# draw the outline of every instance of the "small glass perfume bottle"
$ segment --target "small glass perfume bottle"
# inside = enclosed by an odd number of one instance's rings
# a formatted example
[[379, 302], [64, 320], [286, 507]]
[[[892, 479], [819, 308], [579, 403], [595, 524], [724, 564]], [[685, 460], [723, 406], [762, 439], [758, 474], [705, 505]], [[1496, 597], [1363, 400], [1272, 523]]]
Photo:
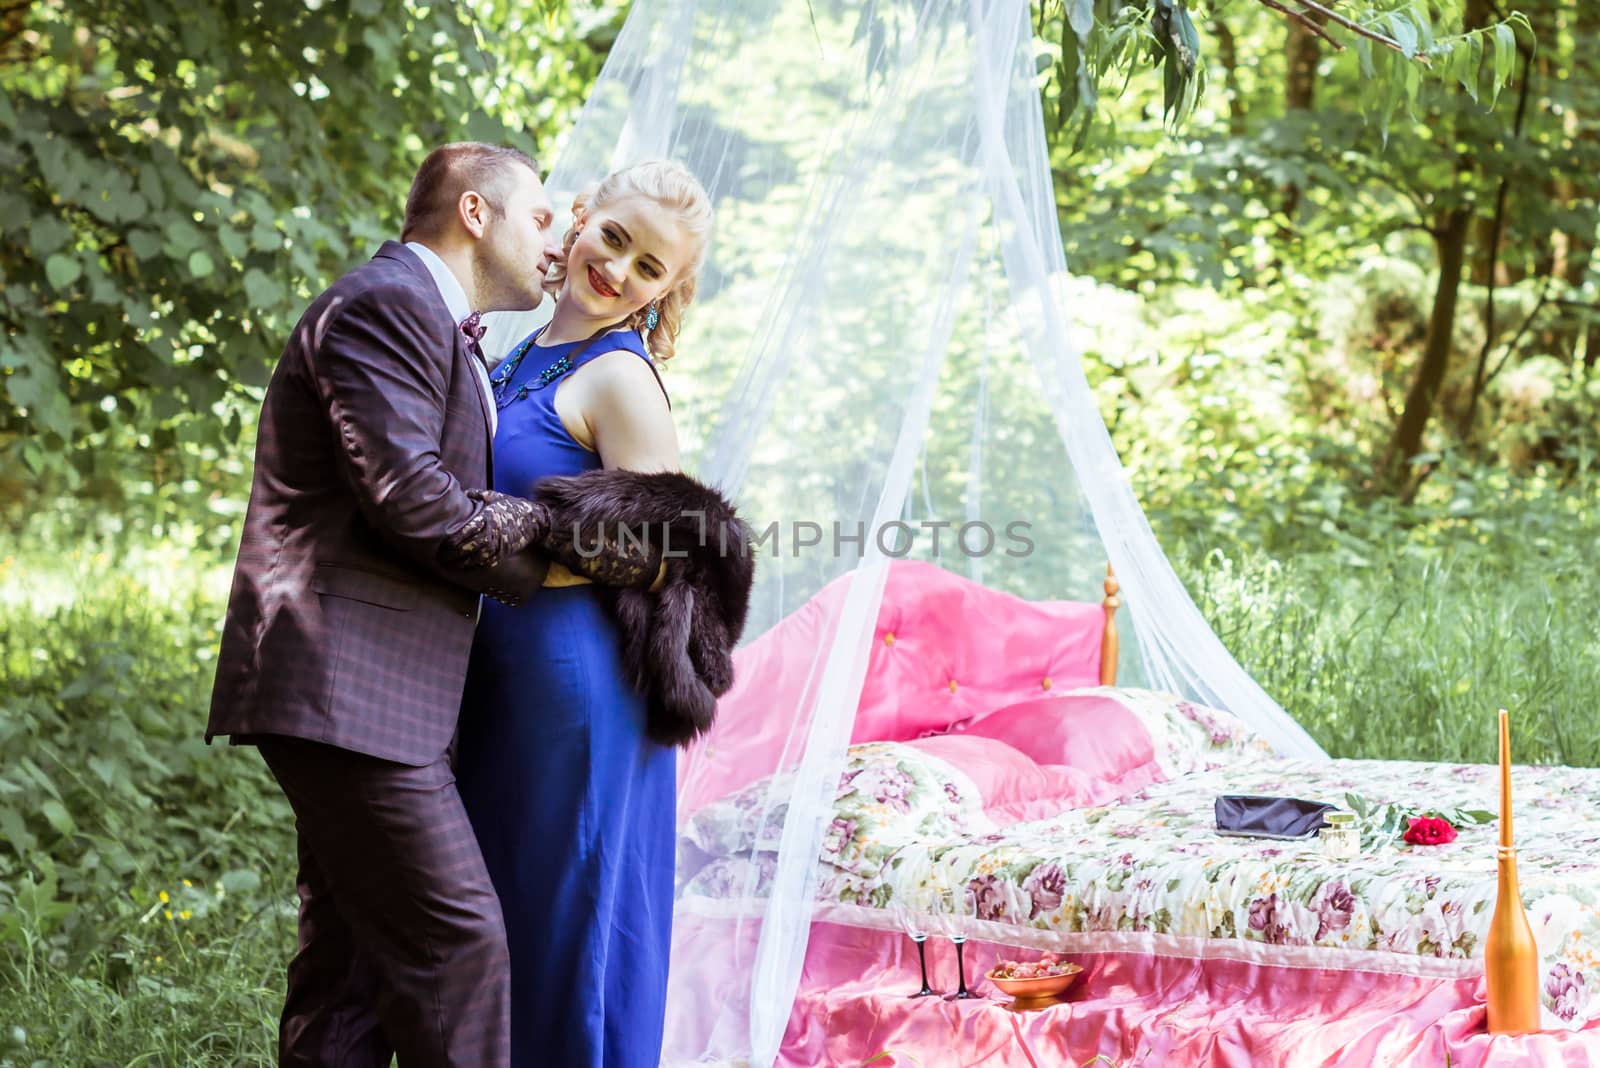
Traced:
[[1332, 859], [1348, 860], [1357, 857], [1360, 851], [1360, 834], [1354, 812], [1329, 811], [1323, 817], [1328, 826], [1319, 831], [1323, 854]]

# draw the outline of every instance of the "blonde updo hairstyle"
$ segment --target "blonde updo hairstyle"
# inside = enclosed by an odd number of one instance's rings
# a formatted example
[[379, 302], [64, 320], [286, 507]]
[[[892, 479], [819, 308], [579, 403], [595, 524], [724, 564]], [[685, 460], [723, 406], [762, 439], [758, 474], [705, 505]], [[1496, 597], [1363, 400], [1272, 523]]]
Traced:
[[[654, 330], [645, 330], [648, 305], [629, 316], [626, 324], [641, 335], [653, 360], [661, 365], [672, 358], [685, 310], [695, 297], [698, 274], [706, 254], [713, 223], [713, 209], [708, 195], [696, 177], [679, 163], [667, 160], [646, 160], [611, 173], [597, 186], [578, 195], [573, 202], [574, 224], [564, 236], [564, 252], [570, 254], [580, 230], [576, 220], [586, 212], [632, 196], [644, 196], [674, 213], [693, 243], [690, 254], [677, 282], [655, 302], [659, 320]], [[557, 292], [566, 280], [564, 264], [552, 269], [547, 287]]]

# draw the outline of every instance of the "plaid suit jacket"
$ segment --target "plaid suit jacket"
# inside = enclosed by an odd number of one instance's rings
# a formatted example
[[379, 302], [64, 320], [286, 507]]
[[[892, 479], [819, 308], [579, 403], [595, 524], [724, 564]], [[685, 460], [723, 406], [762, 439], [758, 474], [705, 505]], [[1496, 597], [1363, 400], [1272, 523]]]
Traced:
[[342, 277], [312, 303], [293, 331], [266, 392], [260, 419], [252, 490], [224, 625], [206, 737], [273, 734], [307, 739], [418, 767], [439, 759], [453, 739], [481, 590], [536, 593], [547, 564], [526, 551], [478, 572], [450, 572], [436, 562], [440, 544], [482, 509], [465, 490], [492, 486], [489, 411], [465, 341], [423, 263], [400, 243], [387, 241], [372, 260]]

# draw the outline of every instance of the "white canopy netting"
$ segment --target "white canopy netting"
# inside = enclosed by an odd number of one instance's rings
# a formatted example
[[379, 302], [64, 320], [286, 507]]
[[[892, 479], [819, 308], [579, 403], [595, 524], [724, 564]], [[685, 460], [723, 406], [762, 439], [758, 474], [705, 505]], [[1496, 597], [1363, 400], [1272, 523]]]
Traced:
[[[711, 782], [764, 783], [763, 869], [731, 882], [721, 900], [703, 894], [677, 902], [665, 1063], [773, 1063], [797, 987], [814, 909], [818, 862], [851, 732], [888, 565], [897, 553], [932, 562], [984, 585], [1034, 600], [1097, 600], [1106, 561], [1114, 567], [1126, 604], [1119, 678], [1235, 712], [1286, 755], [1321, 756], [1319, 747], [1238, 665], [1196, 610], [1159, 546], [1124, 475], [1069, 334], [1066, 271], [1042, 120], [1035, 49], [1025, 0], [638, 0], [548, 181], [558, 207], [613, 168], [652, 155], [680, 159], [701, 178], [717, 205], [717, 233], [673, 365], [666, 374], [688, 471], [728, 492], [763, 539], [746, 643], [758, 638], [835, 579], [851, 576], [810, 639], [785, 652], [803, 685], [776, 694], [760, 716], [726, 716], [681, 765], [680, 798], [703, 798]], [[496, 316], [486, 345], [502, 354], [539, 320], [535, 316]], [[776, 737], [757, 766], [735, 742], [752, 730]], [[739, 751], [737, 775], [721, 764]]]

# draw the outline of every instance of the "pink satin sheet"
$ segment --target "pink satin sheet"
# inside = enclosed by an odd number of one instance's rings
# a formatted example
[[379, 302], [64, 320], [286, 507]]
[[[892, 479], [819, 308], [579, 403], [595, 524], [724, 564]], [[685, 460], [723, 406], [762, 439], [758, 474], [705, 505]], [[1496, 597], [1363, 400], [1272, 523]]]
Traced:
[[[1122, 952], [1073, 955], [1085, 968], [1060, 1004], [1028, 1013], [1009, 1012], [1004, 997], [980, 977], [998, 958], [1033, 958], [1037, 951], [969, 942], [966, 949], [968, 986], [984, 998], [968, 1001], [908, 997], [918, 986], [915, 945], [903, 935], [830, 923], [814, 924], [802, 979], [778, 1061], [783, 1068], [859, 1066], [889, 1050], [874, 1066], [937, 1068], [1076, 1068], [1088, 1062], [1145, 1068], [1474, 1068], [1572, 1068], [1600, 1064], [1600, 1024], [1582, 1031], [1516, 1036], [1487, 1035], [1483, 978], [1432, 978], [1380, 972]], [[929, 940], [929, 980], [946, 993], [956, 988], [956, 954], [950, 942]]]

